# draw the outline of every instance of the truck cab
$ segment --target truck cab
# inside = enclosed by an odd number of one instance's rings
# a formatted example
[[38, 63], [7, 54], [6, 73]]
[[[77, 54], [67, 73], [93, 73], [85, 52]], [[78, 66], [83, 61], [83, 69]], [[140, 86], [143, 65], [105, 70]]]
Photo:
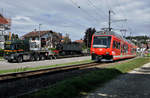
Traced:
[[19, 56], [17, 55], [22, 54], [29, 51], [29, 42], [26, 40], [15, 40], [13, 41], [6, 41], [5, 43], [4, 58], [10, 62], [12, 62], [15, 58], [15, 60], [19, 60], [20, 58], [17, 57]]

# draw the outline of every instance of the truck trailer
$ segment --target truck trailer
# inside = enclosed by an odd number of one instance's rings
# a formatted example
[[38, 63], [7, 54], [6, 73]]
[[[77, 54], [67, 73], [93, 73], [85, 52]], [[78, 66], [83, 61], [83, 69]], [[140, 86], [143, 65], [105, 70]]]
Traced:
[[13, 40], [11, 41], [6, 41], [5, 43], [4, 58], [9, 62], [20, 62], [18, 63], [25, 61], [37, 61], [47, 59], [51, 59], [56, 57], [57, 55], [56, 53], [52, 51], [47, 48], [43, 47], [41, 47], [41, 41], [39, 40], [31, 40], [33, 41], [25, 40]]

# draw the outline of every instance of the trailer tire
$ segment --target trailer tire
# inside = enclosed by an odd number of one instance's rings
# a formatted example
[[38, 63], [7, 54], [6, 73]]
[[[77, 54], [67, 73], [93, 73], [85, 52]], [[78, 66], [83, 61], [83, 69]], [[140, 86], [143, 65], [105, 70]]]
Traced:
[[33, 56], [31, 56], [30, 59], [30, 61], [35, 61], [35, 57]]
[[7, 61], [11, 63], [12, 61], [13, 60], [9, 60]]
[[40, 59], [39, 55], [35, 55], [35, 60], [37, 61], [41, 60]]
[[19, 56], [17, 59], [18, 64], [19, 63], [22, 63], [23, 59], [22, 56]]
[[43, 55], [42, 54], [40, 59], [42, 60], [45, 60], [47, 58]]

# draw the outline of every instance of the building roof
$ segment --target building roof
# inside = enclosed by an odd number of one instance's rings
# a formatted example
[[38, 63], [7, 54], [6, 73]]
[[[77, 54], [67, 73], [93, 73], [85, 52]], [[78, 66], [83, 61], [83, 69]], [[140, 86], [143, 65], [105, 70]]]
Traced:
[[8, 24], [9, 23], [6, 18], [4, 18], [0, 13], [0, 24]]
[[79, 43], [83, 43], [83, 40], [75, 40], [75, 42]]
[[[33, 37], [38, 37], [39, 35], [39, 31], [33, 31], [31, 32], [30, 32], [26, 34], [23, 36], [24, 38]], [[54, 32], [50, 30], [46, 31], [40, 31], [40, 36], [42, 36], [46, 34], [51, 32], [52, 33]]]

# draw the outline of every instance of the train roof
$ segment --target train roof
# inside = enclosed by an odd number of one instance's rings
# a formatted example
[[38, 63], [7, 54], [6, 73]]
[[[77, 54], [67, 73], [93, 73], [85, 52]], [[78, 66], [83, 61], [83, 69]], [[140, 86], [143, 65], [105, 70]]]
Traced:
[[118, 34], [113, 31], [99, 31], [94, 33], [96, 34], [94, 35], [113, 35], [121, 39], [123, 39], [123, 37], [122, 36]]
[[94, 33], [96, 34], [94, 35], [113, 35], [125, 41], [126, 42], [127, 42], [135, 46], [135, 44], [131, 42], [131, 41], [126, 39], [122, 36], [113, 31], [99, 31]]

